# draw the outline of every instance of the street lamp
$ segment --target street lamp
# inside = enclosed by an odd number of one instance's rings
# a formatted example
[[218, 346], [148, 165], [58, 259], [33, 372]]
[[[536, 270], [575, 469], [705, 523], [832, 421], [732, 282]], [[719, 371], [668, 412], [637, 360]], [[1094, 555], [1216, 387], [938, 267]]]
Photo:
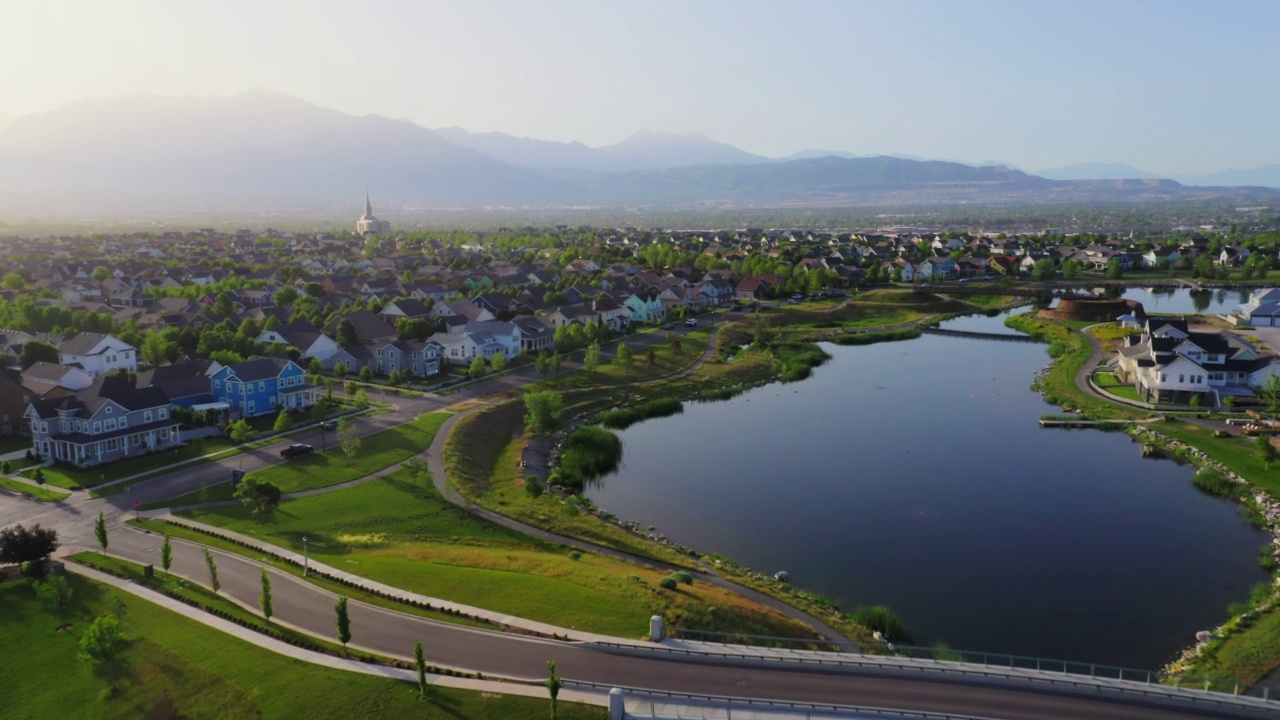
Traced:
[[302, 538], [304, 546], [304, 577], [308, 577], [309, 573], [309, 562], [307, 548], [307, 537], [305, 536]]

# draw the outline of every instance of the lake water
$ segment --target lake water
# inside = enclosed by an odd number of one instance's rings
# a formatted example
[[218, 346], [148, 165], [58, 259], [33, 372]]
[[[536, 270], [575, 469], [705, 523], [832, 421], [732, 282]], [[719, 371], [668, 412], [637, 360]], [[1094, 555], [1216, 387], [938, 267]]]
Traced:
[[1151, 313], [1178, 314], [1229, 314], [1242, 304], [1248, 301], [1249, 293], [1232, 290], [1208, 290], [1197, 292], [1185, 290], [1150, 290], [1139, 288], [1128, 288], [1121, 297], [1138, 301], [1143, 303], [1145, 311]]
[[[1227, 604], [1245, 599], [1252, 585], [1267, 578], [1255, 562], [1266, 536], [1248, 526], [1235, 504], [1203, 495], [1191, 486], [1192, 467], [1144, 457], [1141, 447], [1119, 432], [1040, 429], [1035, 420], [1053, 409], [1028, 388], [1034, 373], [1048, 362], [1043, 345], [924, 335], [914, 340], [861, 347], [825, 346], [833, 358], [805, 382], [769, 385], [721, 403], [687, 403], [684, 414], [640, 423], [622, 432], [624, 465], [588, 493], [596, 503], [622, 517], [654, 525], [674, 541], [706, 551], [716, 551], [763, 572], [786, 570], [797, 585], [829, 596], [845, 607], [886, 603], [908, 623], [918, 645], [944, 641], [955, 647], [1155, 669], [1223, 618]], [[977, 316], [951, 321], [955, 329], [1005, 331], [1003, 319]]]

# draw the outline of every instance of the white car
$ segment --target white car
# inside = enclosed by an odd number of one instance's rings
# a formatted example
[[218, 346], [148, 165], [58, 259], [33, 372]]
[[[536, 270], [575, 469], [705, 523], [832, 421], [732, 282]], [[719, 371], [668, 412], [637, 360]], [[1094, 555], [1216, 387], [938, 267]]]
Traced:
[[692, 327], [696, 326], [698, 322], [696, 318], [689, 318], [685, 320], [685, 327]]

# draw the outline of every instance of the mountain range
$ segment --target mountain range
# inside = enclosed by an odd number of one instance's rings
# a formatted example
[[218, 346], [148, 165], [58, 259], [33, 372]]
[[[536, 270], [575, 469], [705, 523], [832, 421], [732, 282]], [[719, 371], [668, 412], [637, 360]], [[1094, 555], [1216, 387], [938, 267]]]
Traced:
[[[808, 150], [783, 158], [765, 158], [698, 134], [639, 132], [618, 143], [592, 148], [581, 143], [538, 140], [497, 133], [471, 133], [460, 128], [429, 129], [405, 119], [345, 114], [279, 93], [257, 90], [223, 97], [124, 96], [77, 101], [43, 114], [24, 116], [0, 127], [0, 188], [12, 203], [65, 207], [138, 205], [201, 206], [254, 203], [263, 208], [302, 203], [349, 203], [368, 187], [384, 203], [421, 208], [601, 205], [635, 207], [817, 206], [973, 202], [995, 203], [1084, 202], [1095, 200], [1163, 200], [1268, 194], [1259, 188], [1191, 188], [1125, 167], [1057, 168], [1058, 179], [1033, 175], [999, 162], [977, 166], [945, 161]], [[1237, 174], [1242, 178], [1265, 177], [1265, 169]]]
[[[1236, 186], [1248, 186], [1280, 188], [1280, 163], [1247, 170], [1230, 169], [1210, 174], [1173, 175], [1169, 178], [1184, 185], [1221, 187]], [[1055, 180], [1155, 179], [1161, 176], [1121, 163], [1111, 163], [1093, 162], [1036, 171], [1037, 176]]]

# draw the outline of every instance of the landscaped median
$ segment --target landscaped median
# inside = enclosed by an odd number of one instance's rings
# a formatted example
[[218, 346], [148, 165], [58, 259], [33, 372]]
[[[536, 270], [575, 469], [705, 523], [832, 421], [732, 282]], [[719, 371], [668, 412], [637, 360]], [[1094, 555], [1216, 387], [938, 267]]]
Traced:
[[[129, 593], [71, 573], [66, 578], [72, 592], [69, 605], [60, 612], [40, 606], [28, 580], [0, 583], [0, 633], [10, 651], [0, 662], [0, 686], [5, 689], [3, 716], [15, 718], [306, 718], [352, 720], [397, 717], [447, 716], [467, 720], [528, 720], [546, 718], [547, 700], [456, 689], [433, 684], [423, 703], [414, 684], [378, 676], [323, 667], [259, 647]], [[121, 615], [127, 642], [119, 660], [98, 667], [78, 659], [81, 639], [96, 617]], [[602, 709], [561, 702], [560, 717], [575, 720], [604, 717]], [[253, 615], [223, 600], [247, 617], [236, 616], [230, 607], [220, 611], [248, 623]], [[137, 567], [114, 565], [114, 573], [136, 573]], [[274, 634], [288, 631], [273, 625]], [[190, 585], [182, 592], [196, 593]]]

